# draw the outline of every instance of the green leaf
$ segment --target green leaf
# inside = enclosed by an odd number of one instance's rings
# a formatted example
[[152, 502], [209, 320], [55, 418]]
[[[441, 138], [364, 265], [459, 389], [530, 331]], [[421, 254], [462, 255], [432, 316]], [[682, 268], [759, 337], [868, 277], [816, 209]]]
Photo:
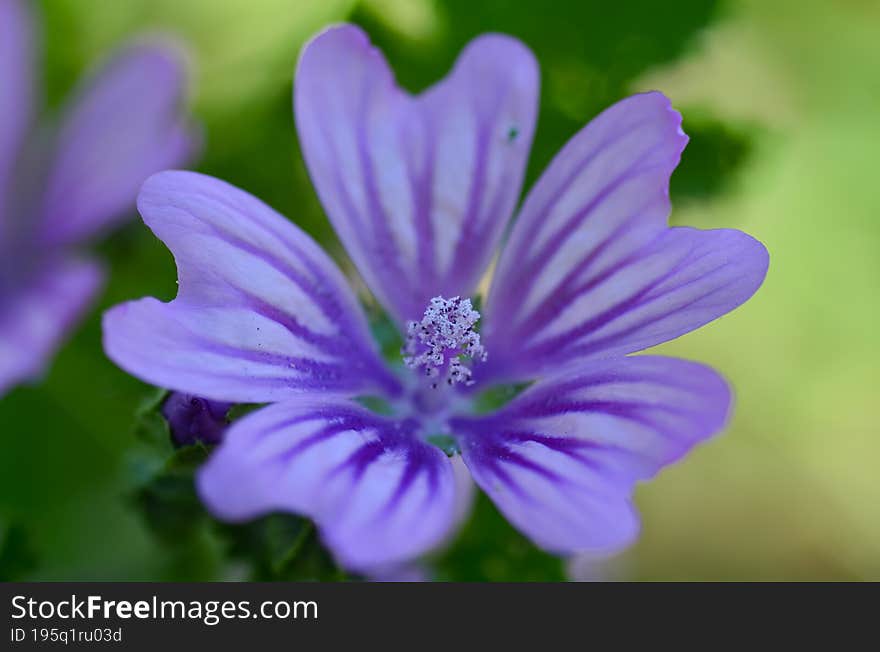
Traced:
[[565, 579], [562, 560], [539, 549], [511, 526], [484, 494], [480, 493], [476, 501], [471, 518], [455, 541], [453, 547], [435, 561], [436, 578], [441, 581], [556, 581]]
[[[252, 568], [253, 578], [261, 580], [338, 579], [343, 576], [329, 554], [320, 544], [310, 520], [287, 514], [274, 514], [243, 525], [228, 525], [219, 523], [209, 514], [197, 495], [194, 481], [195, 473], [208, 457], [210, 449], [202, 443], [186, 447], [174, 448], [167, 425], [160, 411], [168, 392], [158, 391], [151, 394], [142, 401], [136, 413], [136, 434], [143, 445], [130, 457], [131, 476], [135, 479], [131, 500], [155, 537], [173, 550], [177, 565], [196, 564], [207, 568], [224, 549], [229, 557], [243, 559]], [[229, 416], [232, 421], [262, 406], [243, 403], [231, 409]], [[218, 541], [225, 541], [226, 545], [217, 546]]]
[[158, 454], [165, 456], [172, 454], [174, 449], [169, 427], [161, 412], [161, 408], [169, 393], [166, 389], [152, 388], [151, 392], [142, 399], [135, 411], [135, 418], [134, 433], [137, 438]]
[[253, 581], [321, 581], [345, 579], [346, 575], [336, 564], [329, 552], [321, 544], [314, 526], [310, 520], [290, 514], [276, 513], [242, 524], [222, 524], [218, 526], [221, 534], [228, 542], [227, 554], [232, 558], [243, 560], [251, 565]]
[[151, 530], [158, 538], [166, 542], [177, 542], [194, 538], [205, 524], [207, 515], [205, 510], [195, 491], [194, 480], [195, 471], [207, 458], [208, 450], [202, 444], [178, 449], [166, 460], [163, 466], [150, 474], [134, 492], [134, 502]]

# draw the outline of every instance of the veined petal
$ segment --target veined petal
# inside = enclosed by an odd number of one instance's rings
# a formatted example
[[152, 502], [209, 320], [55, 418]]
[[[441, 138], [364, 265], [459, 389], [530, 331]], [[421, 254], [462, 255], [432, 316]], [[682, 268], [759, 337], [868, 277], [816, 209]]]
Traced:
[[134, 200], [141, 185], [148, 176], [161, 170], [181, 165], [194, 153], [197, 140], [182, 111], [186, 82], [182, 55], [175, 48], [157, 43], [132, 46], [120, 53], [84, 84], [63, 117], [59, 130], [54, 161], [50, 170], [43, 210], [42, 239], [50, 244], [69, 243], [90, 237], [107, 228], [134, 208]]
[[407, 561], [439, 545], [455, 525], [461, 501], [453, 465], [442, 451], [416, 438], [415, 423], [405, 420], [392, 420], [370, 412], [350, 401], [306, 394], [296, 400], [271, 405], [235, 423], [227, 433], [224, 442], [199, 472], [198, 487], [201, 497], [218, 517], [229, 520], [243, 520], [268, 512], [279, 510], [307, 515], [315, 520], [325, 541], [343, 566], [362, 572]]
[[649, 93], [625, 99], [600, 115], [566, 145], [529, 194], [499, 263], [486, 306], [483, 339], [490, 356], [477, 381], [538, 376], [567, 363], [634, 352], [680, 336], [726, 313], [746, 301], [760, 286], [768, 266], [767, 252], [759, 242], [737, 230], [701, 230], [666, 227], [670, 210], [669, 178], [688, 139], [680, 129], [681, 118], [661, 93]]
[[144, 185], [137, 203], [145, 222], [171, 250], [178, 266], [179, 286], [178, 298], [167, 304], [148, 298], [118, 306], [105, 313], [104, 340], [106, 353], [125, 370], [153, 384], [211, 399], [238, 402], [267, 402], [281, 400], [305, 390], [351, 392], [374, 391], [396, 393], [398, 385], [377, 355], [362, 313], [341, 272], [315, 242], [294, 225], [252, 196], [217, 179], [191, 172], [168, 171], [152, 176]]
[[648, 479], [724, 426], [729, 410], [731, 395], [722, 377], [705, 366], [681, 360], [651, 356], [636, 356], [587, 362], [578, 371], [538, 382], [493, 416], [457, 419], [452, 425], [461, 438], [464, 459], [476, 481], [513, 524], [543, 548], [562, 555], [581, 551], [612, 552], [630, 543], [638, 532], [638, 521], [630, 502], [635, 482]]
[[295, 87], [295, 116], [305, 159], [320, 198], [336, 230], [369, 287], [398, 320], [418, 319], [432, 296], [470, 296], [488, 263], [517, 200], [534, 129], [539, 84], [537, 66], [530, 52], [516, 39], [499, 35], [480, 36], [464, 49], [448, 78], [416, 98], [399, 89], [383, 56], [358, 27], [343, 25], [324, 31], [305, 47], [298, 66]]
[[0, 397], [17, 383], [33, 379], [41, 374], [66, 335], [82, 316], [101, 285], [102, 274], [98, 265], [89, 261], [65, 260], [45, 265], [37, 276], [14, 293], [0, 296]]
[[32, 18], [26, 2], [19, 0], [0, 0], [0, 243], [6, 237], [4, 233], [8, 217], [5, 213], [8, 192], [17, 156], [25, 138], [32, 119], [34, 96], [35, 54]]

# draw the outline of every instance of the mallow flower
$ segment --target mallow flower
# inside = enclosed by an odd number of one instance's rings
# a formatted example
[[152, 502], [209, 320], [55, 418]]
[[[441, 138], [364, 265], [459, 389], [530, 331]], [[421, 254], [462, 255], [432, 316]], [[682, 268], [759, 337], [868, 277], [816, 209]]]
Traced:
[[[762, 244], [740, 231], [669, 228], [669, 179], [688, 140], [668, 99], [658, 92], [632, 96], [607, 109], [573, 137], [546, 169], [521, 205], [497, 260], [487, 295], [479, 308], [470, 300], [494, 256], [518, 199], [535, 126], [539, 85], [537, 64], [525, 45], [505, 35], [483, 35], [466, 46], [448, 77], [415, 98], [398, 88], [384, 59], [359, 28], [344, 24], [322, 32], [305, 47], [297, 67], [294, 97], [295, 119], [306, 162], [324, 208], [364, 281], [405, 338], [398, 364], [383, 361], [357, 300], [338, 267], [306, 234], [254, 197], [217, 179], [190, 172], [164, 171], [147, 180], [137, 202], [145, 222], [173, 252], [179, 272], [179, 293], [169, 304], [150, 297], [114, 307], [104, 315], [104, 349], [118, 365], [150, 383], [220, 401], [268, 404], [234, 423], [196, 478], [200, 496], [215, 516], [236, 521], [279, 510], [310, 516], [342, 566], [363, 571], [404, 562], [446, 541], [467, 509], [472, 478], [514, 525], [541, 547], [558, 554], [611, 552], [634, 541], [639, 526], [631, 501], [633, 488], [724, 427], [732, 401], [729, 387], [715, 371], [694, 362], [634, 353], [694, 330], [745, 302], [762, 283], [769, 260]], [[500, 387], [520, 393], [496, 410], [485, 411], [487, 390]]]
[[103, 274], [98, 264], [76, 254], [78, 248], [131, 215], [139, 187], [150, 174], [185, 162], [195, 143], [180, 108], [184, 87], [183, 67], [176, 49], [158, 44], [133, 45], [123, 50], [74, 92], [74, 97], [56, 120], [36, 120], [40, 113], [37, 73], [38, 48], [33, 15], [27, 0], [0, 0], [0, 396], [17, 383], [39, 377], [66, 334], [84, 313], [100, 287]]

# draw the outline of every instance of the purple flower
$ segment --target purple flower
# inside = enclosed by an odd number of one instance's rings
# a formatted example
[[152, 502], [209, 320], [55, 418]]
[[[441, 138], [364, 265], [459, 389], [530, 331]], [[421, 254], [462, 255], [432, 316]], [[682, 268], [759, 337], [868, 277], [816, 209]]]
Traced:
[[32, 16], [23, 0], [0, 0], [0, 397], [13, 385], [40, 375], [65, 335], [82, 315], [100, 287], [103, 273], [95, 262], [78, 257], [73, 249], [107, 230], [128, 214], [142, 181], [152, 173], [185, 160], [195, 144], [179, 110], [184, 83], [182, 67], [174, 51], [159, 45], [139, 45], [124, 50], [80, 88], [55, 125], [35, 123], [41, 107], [37, 97], [36, 46]]
[[218, 444], [222, 439], [223, 434], [227, 426], [226, 415], [233, 403], [213, 401], [181, 392], [172, 392], [163, 403], [161, 411], [169, 426], [173, 440], [179, 446], [191, 445], [201, 442], [208, 444]]
[[[253, 197], [216, 179], [188, 172], [162, 172], [147, 181], [138, 200], [143, 219], [176, 255], [180, 292], [170, 304], [148, 298], [115, 307], [104, 316], [105, 350], [120, 366], [151, 383], [224, 401], [272, 403], [233, 424], [197, 479], [201, 497], [218, 517], [238, 521], [277, 509], [312, 516], [341, 564], [356, 570], [386, 567], [415, 557], [444, 541], [467, 510], [471, 486], [463, 467], [516, 526], [543, 548], [560, 554], [613, 551], [633, 541], [639, 527], [631, 503], [632, 489], [724, 426], [731, 394], [722, 377], [703, 365], [670, 358], [626, 355], [682, 335], [746, 302], [764, 279], [769, 257], [761, 244], [739, 231], [668, 228], [669, 178], [687, 141], [678, 115], [660, 92], [629, 97], [602, 113], [565, 145], [524, 201], [502, 251], [481, 316], [468, 300], [495, 252], [518, 198], [536, 118], [539, 73], [531, 53], [515, 39], [497, 35], [479, 37], [464, 50], [449, 77], [416, 98], [398, 89], [384, 59], [357, 27], [339, 25], [320, 34], [303, 51], [296, 74], [295, 113], [306, 162], [328, 215], [366, 283], [407, 336], [400, 362], [389, 366], [381, 359], [353, 293], [339, 270], [306, 234]], [[475, 411], [475, 396], [493, 384], [533, 383], [494, 414]], [[383, 398], [388, 415], [364, 408], [366, 396]]]

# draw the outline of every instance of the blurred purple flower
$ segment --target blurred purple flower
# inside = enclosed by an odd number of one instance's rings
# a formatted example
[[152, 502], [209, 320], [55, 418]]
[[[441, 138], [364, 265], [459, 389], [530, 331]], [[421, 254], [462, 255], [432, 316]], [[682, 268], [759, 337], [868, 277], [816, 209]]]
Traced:
[[160, 45], [137, 45], [122, 51], [80, 89], [55, 125], [38, 124], [37, 41], [29, 1], [0, 0], [0, 396], [17, 383], [40, 375], [67, 332], [81, 317], [101, 285], [102, 271], [94, 261], [77, 257], [73, 249], [112, 227], [128, 215], [142, 181], [156, 171], [185, 162], [195, 143], [179, 108], [184, 90], [183, 68], [174, 50]]
[[169, 426], [173, 440], [179, 446], [193, 445], [199, 442], [207, 444], [219, 444], [227, 425], [226, 415], [233, 403], [213, 401], [181, 392], [172, 392], [163, 403], [161, 411]]
[[[296, 76], [295, 113], [306, 162], [328, 215], [367, 284], [407, 335], [404, 366], [383, 364], [356, 299], [338, 268], [306, 234], [255, 198], [216, 179], [188, 172], [162, 172], [146, 182], [138, 200], [143, 219], [174, 253], [180, 276], [179, 295], [170, 304], [148, 298], [114, 307], [104, 317], [105, 350], [120, 366], [151, 383], [220, 400], [273, 403], [233, 424], [197, 479], [201, 497], [218, 517], [238, 521], [277, 509], [309, 515], [343, 566], [366, 571], [415, 558], [448, 537], [467, 510], [471, 486], [461, 464], [514, 524], [543, 548], [561, 554], [611, 551], [631, 543], [639, 527], [630, 501], [633, 488], [724, 426], [731, 395], [721, 376], [700, 364], [656, 356], [626, 356], [696, 329], [746, 301], [762, 283], [769, 259], [763, 245], [739, 231], [668, 228], [668, 182], [687, 140], [666, 96], [653, 92], [624, 99], [593, 120], [564, 147], [526, 198], [499, 259], [477, 334], [478, 312], [463, 297], [470, 296], [488, 265], [517, 202], [536, 119], [539, 74], [531, 53], [515, 39], [494, 34], [478, 38], [464, 50], [449, 77], [416, 98], [398, 89], [384, 59], [357, 27], [339, 26], [319, 34], [303, 51]], [[473, 397], [492, 384], [524, 382], [534, 384], [493, 414], [477, 414]], [[367, 410], [364, 396], [382, 397], [390, 415]]]

